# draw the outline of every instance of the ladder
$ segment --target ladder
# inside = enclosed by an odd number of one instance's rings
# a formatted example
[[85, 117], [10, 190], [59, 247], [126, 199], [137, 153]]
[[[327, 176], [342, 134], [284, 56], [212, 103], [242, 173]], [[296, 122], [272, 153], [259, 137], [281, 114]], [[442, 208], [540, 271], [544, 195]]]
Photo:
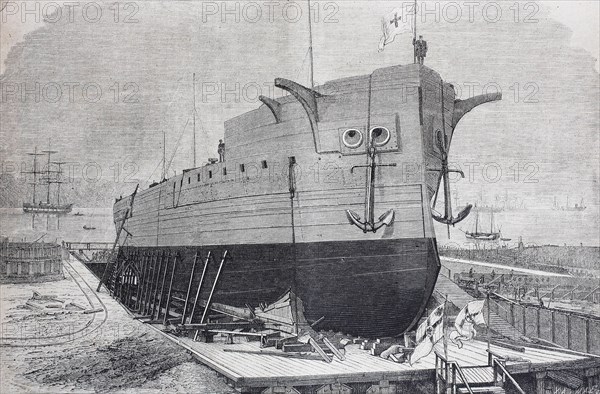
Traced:
[[[127, 236], [131, 235], [124, 227], [127, 219], [131, 217], [131, 214], [134, 202], [139, 187], [139, 183], [135, 189], [130, 199], [129, 205], [124, 214], [124, 216], [120, 222], [119, 228], [108, 259], [107, 260], [107, 265], [103, 274], [99, 282], [97, 287], [96, 292], [99, 292], [106, 279], [110, 275], [114, 273], [110, 271], [114, 269], [113, 264], [113, 259], [115, 255], [116, 250], [118, 255], [119, 245], [119, 240], [122, 232], [125, 231], [126, 235], [123, 245], [127, 240]], [[118, 257], [116, 260], [118, 261]]]
[[446, 393], [455, 394], [503, 394], [506, 392], [505, 387], [506, 383], [511, 383], [514, 389], [521, 394], [526, 394], [506, 369], [504, 365], [504, 361], [490, 354], [488, 358], [488, 365], [461, 367], [457, 361], [449, 361], [443, 356], [436, 351], [435, 370], [436, 368], [436, 394]]

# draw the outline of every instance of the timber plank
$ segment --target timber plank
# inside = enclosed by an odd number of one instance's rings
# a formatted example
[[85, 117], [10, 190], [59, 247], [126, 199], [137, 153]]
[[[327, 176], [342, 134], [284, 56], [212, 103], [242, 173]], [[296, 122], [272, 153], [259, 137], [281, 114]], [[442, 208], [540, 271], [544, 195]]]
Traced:
[[[200, 355], [200, 360], [239, 385], [247, 387], [286, 386], [303, 386], [325, 384], [337, 381], [342, 383], [377, 382], [382, 380], [395, 381], [403, 381], [417, 379], [430, 379], [434, 371], [435, 355], [431, 354], [412, 366], [407, 363], [400, 364], [370, 355], [368, 351], [359, 350], [358, 345], [354, 344], [346, 346], [345, 361], [334, 359], [330, 364], [320, 360], [311, 360], [280, 357], [276, 355], [226, 352], [222, 349], [257, 351], [259, 347], [258, 342], [246, 342], [229, 345], [220, 342], [210, 343], [193, 342], [190, 338], [179, 339]], [[457, 361], [462, 366], [468, 381], [480, 384], [492, 382], [493, 378], [493, 370], [489, 367], [481, 367], [487, 365], [487, 343], [479, 341], [466, 341], [463, 348], [459, 349], [450, 345], [448, 349], [449, 359]], [[493, 345], [490, 350], [511, 357], [519, 357], [529, 360], [535, 364], [561, 368], [564, 361], [583, 361], [585, 357], [573, 355], [567, 355], [547, 350], [526, 348], [524, 353]], [[528, 364], [507, 362], [507, 368], [522, 368]], [[442, 351], [441, 344], [437, 344], [438, 351]], [[549, 356], [553, 357], [549, 363]]]

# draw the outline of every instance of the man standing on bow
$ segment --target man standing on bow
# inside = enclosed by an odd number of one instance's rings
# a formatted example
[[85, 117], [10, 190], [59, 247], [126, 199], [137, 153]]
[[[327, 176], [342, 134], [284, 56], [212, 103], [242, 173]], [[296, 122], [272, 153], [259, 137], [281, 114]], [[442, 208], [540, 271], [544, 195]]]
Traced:
[[424, 36], [420, 35], [418, 40], [413, 39], [413, 43], [414, 47], [415, 55], [418, 63], [422, 65], [424, 64], [424, 59], [426, 56], [428, 50], [427, 43], [424, 39], [423, 41], [423, 37]]
[[218, 150], [219, 158], [219, 162], [224, 162], [225, 160], [225, 143], [222, 141], [224, 140], [219, 140]]

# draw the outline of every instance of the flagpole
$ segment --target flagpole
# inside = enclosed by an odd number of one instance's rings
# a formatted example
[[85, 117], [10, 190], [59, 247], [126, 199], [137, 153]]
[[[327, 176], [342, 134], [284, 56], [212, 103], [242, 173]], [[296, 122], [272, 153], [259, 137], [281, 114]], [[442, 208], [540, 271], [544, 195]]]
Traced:
[[196, 153], [196, 92], [195, 77], [195, 73], [193, 73], [193, 106], [194, 104], [193, 113], [193, 168], [197, 168]]
[[312, 30], [311, 11], [311, 7], [310, 0], [308, 0], [308, 15], [309, 37], [309, 49], [310, 71], [310, 78], [311, 88], [314, 89], [314, 76], [313, 53], [313, 43]]
[[413, 50], [414, 59], [413, 61], [415, 65], [417, 63], [416, 52], [416, 46], [417, 26], [417, 0], [415, 0], [414, 5], [414, 23], [413, 42]]
[[446, 334], [447, 326], [446, 328], [447, 316], [447, 312], [446, 310], [447, 306], [448, 296], [446, 293], [445, 297], [444, 308], [444, 312], [443, 316], [444, 320], [443, 339], [444, 356], [445, 356], [446, 361], [448, 361], [448, 346]]
[[487, 327], [488, 331], [487, 340], [488, 360], [491, 360], [491, 347], [490, 345], [491, 341], [490, 312], [490, 290], [488, 287], [487, 296]]

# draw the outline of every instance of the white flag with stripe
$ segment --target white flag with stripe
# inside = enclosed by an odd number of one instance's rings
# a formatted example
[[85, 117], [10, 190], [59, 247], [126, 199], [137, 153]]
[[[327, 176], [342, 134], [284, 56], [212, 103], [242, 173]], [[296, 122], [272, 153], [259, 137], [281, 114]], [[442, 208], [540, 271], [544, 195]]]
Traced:
[[429, 316], [426, 321], [422, 322], [419, 326], [416, 332], [416, 345], [415, 349], [411, 355], [409, 361], [411, 365], [415, 363], [422, 358], [428, 355], [432, 351], [435, 344], [444, 337], [444, 312], [445, 304], [442, 304], [435, 309]]
[[485, 300], [476, 300], [468, 303], [459, 313], [456, 318], [454, 325], [455, 330], [451, 332], [449, 336], [450, 340], [460, 348], [464, 347], [462, 341], [471, 341], [476, 335], [475, 325], [479, 325], [486, 324], [483, 314], [483, 311]]
[[382, 37], [379, 44], [379, 51], [383, 51], [385, 46], [393, 42], [396, 36], [396, 35], [407, 32], [413, 32], [414, 16], [414, 8], [410, 7], [404, 7], [402, 8], [397, 8], [383, 17], [381, 21], [382, 27]]

